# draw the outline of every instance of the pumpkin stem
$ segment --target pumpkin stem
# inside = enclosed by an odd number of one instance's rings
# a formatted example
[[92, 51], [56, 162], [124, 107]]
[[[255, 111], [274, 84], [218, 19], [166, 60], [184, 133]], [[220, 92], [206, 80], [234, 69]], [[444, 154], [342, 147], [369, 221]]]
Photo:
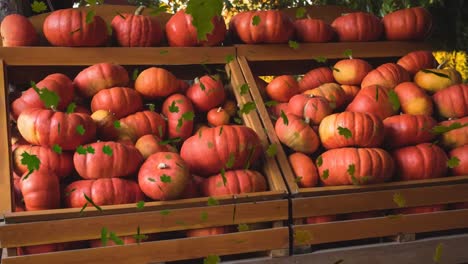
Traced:
[[145, 8], [147, 7], [142, 5], [140, 6], [136, 9], [136, 10], [134, 14], [137, 15], [141, 15], [144, 9]]
[[166, 169], [170, 167], [166, 164], [164, 163], [159, 163], [158, 165], [158, 169]]
[[437, 70], [438, 69], [444, 68], [442, 67], [444, 66], [447, 64], [448, 60], [446, 58], [443, 62], [442, 60], [442, 63], [437, 66]]
[[218, 113], [222, 111], [223, 110], [222, 107], [219, 107], [216, 112]]
[[312, 19], [310, 15], [308, 13], [306, 16], [307, 19]]

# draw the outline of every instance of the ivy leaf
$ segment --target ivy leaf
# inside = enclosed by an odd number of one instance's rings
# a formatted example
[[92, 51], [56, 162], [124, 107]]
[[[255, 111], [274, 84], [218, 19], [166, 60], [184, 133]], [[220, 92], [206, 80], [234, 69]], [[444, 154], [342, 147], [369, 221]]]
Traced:
[[240, 232], [249, 231], [250, 228], [249, 227], [247, 224], [239, 224], [237, 227], [238, 231]]
[[208, 213], [204, 211], [202, 212], [201, 213], [201, 217], [200, 217], [202, 221], [207, 221], [208, 217]]
[[166, 209], [162, 210], [160, 212], [161, 215], [165, 216], [170, 214], [170, 210]]
[[35, 1], [31, 4], [31, 8], [34, 13], [40, 13], [46, 11], [48, 9], [46, 4], [42, 1], [38, 1], [34, 0]]
[[234, 153], [231, 152], [229, 155], [228, 160], [226, 163], [226, 168], [232, 168], [234, 165], [235, 161], [235, 157]]
[[101, 212], [103, 211], [101, 207], [95, 204], [93, 200], [85, 194], [83, 193], [84, 196], [88, 203], [89, 202], [91, 204], [97, 209]]
[[295, 15], [297, 19], [303, 18], [307, 12], [307, 10], [303, 7], [299, 7], [298, 9], [297, 7], [296, 13]]
[[137, 68], [135, 68], [132, 75], [132, 80], [135, 81], [139, 75], [139, 69]]
[[459, 166], [460, 163], [460, 159], [458, 157], [454, 156], [450, 158], [447, 162], [447, 166], [450, 168], [454, 168], [458, 166]]
[[261, 21], [260, 17], [257, 15], [255, 15], [252, 19], [252, 25], [255, 26], [259, 25], [259, 24]]
[[318, 56], [320, 57], [316, 57], [313, 59], [319, 63], [325, 63], [327, 62], [327, 58], [323, 56]]
[[179, 107], [177, 106], [175, 101], [172, 101], [171, 105], [167, 108], [169, 108], [169, 112], [172, 113], [178, 113], [179, 111]]
[[437, 72], [427, 69], [422, 69], [424, 70], [420, 70], [425, 73], [430, 73], [440, 77], [449, 79], [450, 81], [450, 76], [449, 76], [446, 74]]
[[323, 159], [321, 155], [317, 157], [317, 162], [316, 160], [317, 167], [321, 167], [323, 163]]
[[346, 49], [343, 54], [345, 57], [352, 58], [352, 50], [350, 49]]
[[86, 17], [86, 24], [89, 24], [93, 22], [94, 21], [95, 11], [93, 10], [91, 10], [87, 12]]
[[327, 169], [323, 171], [322, 177], [325, 181], [329, 176], [329, 169]]
[[101, 243], [103, 247], [107, 246], [108, 240], [108, 231], [106, 227], [103, 227], [101, 230]]
[[233, 57], [235, 56], [230, 54], [226, 56], [226, 64], [228, 64], [233, 61], [235, 57]]
[[77, 103], [72, 102], [67, 106], [66, 113], [71, 114], [69, 113], [73, 113], [75, 112], [76, 104]]
[[240, 114], [247, 114], [256, 109], [256, 106], [254, 102], [248, 102], [246, 103], [241, 107], [239, 111], [240, 111]]
[[206, 40], [208, 35], [213, 31], [214, 27], [212, 22], [213, 18], [217, 16], [221, 16], [222, 11], [223, 7], [223, 0], [192, 0], [188, 2], [186, 9], [186, 13], [192, 16], [192, 25], [196, 28], [197, 32], [197, 40]]
[[344, 127], [338, 126], [338, 130], [337, 128], [339, 135], [340, 135], [344, 136], [347, 140], [348, 139], [352, 137], [352, 133], [349, 129]]
[[114, 232], [110, 232], [109, 237], [109, 239], [113, 241], [116, 245], [124, 245], [124, 243], [122, 239], [117, 236]]
[[76, 127], [76, 132], [81, 135], [84, 135], [86, 131], [84, 127], [83, 128], [83, 124], [82, 126], [81, 124]]
[[404, 197], [403, 197], [401, 193], [398, 192], [393, 195], [393, 200], [398, 207], [405, 207], [406, 203], [406, 201]]
[[312, 235], [309, 231], [303, 230], [296, 230], [293, 235], [294, 237], [294, 242], [297, 244], [307, 244], [311, 242], [312, 240]]
[[272, 157], [276, 156], [277, 152], [277, 145], [275, 144], [270, 144], [267, 149], [266, 152], [268, 156], [268, 157]]
[[278, 102], [276, 101], [272, 101], [274, 100], [265, 102], [265, 106], [268, 107], [270, 107], [278, 105]]
[[171, 177], [165, 174], [164, 174], [161, 176], [160, 177], [161, 182], [166, 183], [171, 183]]
[[248, 93], [249, 89], [250, 89], [248, 84], [246, 83], [245, 83], [241, 85], [240, 90], [240, 95], [243, 95]]
[[215, 255], [208, 255], [208, 256], [204, 258], [203, 263], [204, 264], [216, 264], [220, 263], [221, 260], [219, 256]]
[[432, 129], [432, 133], [437, 135], [446, 133], [456, 129], [462, 128], [468, 126], [468, 123], [462, 124], [458, 122], [454, 122], [456, 123], [453, 123], [448, 126], [444, 126], [438, 125], [433, 127]]
[[32, 154], [32, 155], [26, 152], [23, 152], [21, 155], [21, 163], [22, 165], [26, 165], [29, 172], [28, 173], [23, 179], [24, 180], [33, 172], [39, 170], [39, 169], [41, 162], [37, 156], [37, 155]]
[[35, 83], [36, 82], [31, 81], [30, 84], [34, 91], [39, 95], [40, 99], [44, 104], [47, 108], [56, 109], [60, 100], [60, 98], [56, 92], [52, 91], [51, 91], [46, 88], [38, 88]]
[[118, 128], [116, 129], [121, 128], [121, 124], [119, 120], [117, 120], [113, 122], [113, 123], [114, 128]]
[[299, 43], [295, 41], [291, 40], [288, 41], [288, 46], [293, 49], [298, 49], [299, 47]]
[[57, 154], [62, 154], [62, 149], [58, 144], [54, 144], [52, 148], [54, 152], [59, 153]]
[[138, 202], [137, 203], [136, 205], [138, 209], [143, 209], [145, 205], [145, 201], [142, 200]]
[[441, 259], [442, 255], [443, 245], [442, 243], [439, 243], [436, 248], [435, 251], [433, 258], [434, 262], [439, 263]]
[[208, 206], [214, 206], [219, 205], [219, 201], [212, 197], [209, 197], [207, 202]]
[[390, 90], [388, 94], [389, 100], [391, 104], [394, 111], [398, 111], [396, 110], [400, 109], [400, 102], [398, 97], [395, 91], [394, 90]]
[[280, 115], [283, 120], [284, 125], [288, 126], [289, 125], [289, 121], [286, 115], [283, 110], [281, 110]]
[[111, 147], [107, 145], [104, 145], [102, 149], [102, 152], [107, 155], [110, 156], [114, 155], [113, 154], [113, 151]]

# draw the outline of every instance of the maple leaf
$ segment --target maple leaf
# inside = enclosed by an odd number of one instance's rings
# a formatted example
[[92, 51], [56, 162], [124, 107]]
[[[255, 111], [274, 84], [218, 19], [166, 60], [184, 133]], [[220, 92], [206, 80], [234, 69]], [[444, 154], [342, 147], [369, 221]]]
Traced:
[[296, 13], [295, 15], [297, 19], [303, 18], [307, 12], [307, 10], [303, 7], [299, 7], [298, 9], [297, 7]]
[[393, 200], [398, 207], [405, 207], [406, 203], [406, 201], [402, 194], [400, 193], [395, 193], [393, 196]]
[[454, 168], [458, 166], [459, 166], [460, 163], [460, 159], [458, 157], [454, 156], [450, 158], [447, 162], [447, 166], [450, 168]]
[[249, 89], [250, 89], [248, 84], [246, 83], [245, 83], [241, 85], [240, 90], [240, 95], [243, 95], [248, 93]]
[[240, 232], [249, 231], [250, 228], [249, 227], [247, 224], [239, 224], [237, 227], [238, 231]]
[[207, 206], [212, 206], [219, 205], [219, 201], [218, 201], [214, 198], [213, 197], [209, 197], [208, 200], [207, 204], [209, 205]]
[[256, 26], [259, 25], [259, 24], [261, 21], [260, 17], [257, 15], [255, 15], [252, 19], [252, 25]]
[[164, 174], [161, 176], [160, 177], [161, 182], [166, 183], [171, 183], [171, 177], [165, 174]]
[[319, 63], [325, 63], [327, 62], [327, 58], [323, 56], [320, 56], [316, 57], [313, 59]]
[[326, 180], [329, 176], [329, 170], [327, 169], [323, 171], [322, 178]]
[[170, 113], [178, 113], [179, 111], [179, 107], [177, 106], [175, 101], [172, 101], [171, 105], [168, 108]]
[[107, 155], [110, 156], [114, 155], [113, 154], [113, 150], [110, 146], [106, 145], [104, 145], [102, 149], [102, 152]]
[[344, 127], [338, 126], [338, 130], [337, 128], [339, 135], [340, 135], [344, 136], [347, 140], [348, 139], [352, 137], [352, 133], [349, 129]]
[[34, 0], [32, 4], [31, 3], [31, 8], [34, 13], [40, 13], [46, 11], [48, 8], [46, 4], [42, 1], [40, 1]]
[[221, 260], [219, 256], [215, 255], [208, 255], [208, 256], [204, 258], [203, 263], [204, 264], [216, 264], [220, 263]]
[[42, 89], [37, 87], [35, 82], [31, 81], [30, 84], [34, 91], [39, 95], [40, 99], [44, 104], [47, 108], [50, 108], [54, 110], [57, 109], [58, 104], [60, 100], [60, 98], [56, 92], [52, 91], [51, 91], [44, 87]]
[[139, 69], [137, 68], [135, 68], [132, 74], [132, 80], [135, 81], [139, 75]]
[[95, 11], [93, 10], [91, 10], [86, 13], [86, 18], [85, 20], [86, 24], [91, 24], [94, 20], [95, 15]]
[[145, 204], [146, 203], [142, 200], [138, 202], [137, 203], [136, 205], [138, 209], [143, 209]]
[[274, 100], [265, 102], [265, 106], [268, 107], [270, 107], [278, 105], [278, 102], [276, 101], [272, 101]]
[[67, 106], [66, 113], [71, 114], [69, 113], [74, 113], [75, 111], [76, 105], [77, 104], [73, 102], [71, 103]]
[[187, 4], [185, 12], [192, 16], [192, 25], [196, 28], [198, 40], [207, 40], [207, 35], [211, 33], [215, 29], [212, 21], [215, 16], [221, 16], [222, 11], [223, 7], [223, 0], [190, 0]]
[[240, 109], [239, 112], [241, 114], [247, 114], [256, 109], [256, 106], [254, 102], [249, 102], [245, 103]]
[[21, 163], [22, 165], [26, 165], [28, 170], [28, 174], [22, 179], [24, 180], [28, 178], [30, 174], [34, 172], [35, 171], [39, 170], [41, 162], [37, 155], [32, 154], [32, 155], [26, 152], [23, 152], [21, 155]]
[[266, 152], [269, 158], [270, 157], [274, 157], [277, 153], [277, 145], [275, 144], [270, 144], [267, 149]]
[[293, 49], [298, 49], [299, 47], [299, 43], [295, 41], [291, 40], [288, 41], [288, 46]]
[[323, 163], [323, 159], [321, 155], [319, 156], [318, 156], [316, 161], [317, 167], [321, 167]]
[[76, 127], [76, 132], [81, 135], [84, 135], [86, 131], [84, 127], [83, 128], [83, 124], [82, 126], [81, 124]]
[[54, 152], [59, 153], [57, 154], [62, 154], [62, 149], [58, 144], [54, 144], [52, 148]]
[[228, 64], [234, 60], [235, 56], [230, 54], [226, 56], [226, 64]]
[[390, 90], [388, 94], [388, 97], [394, 111], [398, 111], [396, 110], [400, 109], [400, 102], [398, 96], [394, 90]]

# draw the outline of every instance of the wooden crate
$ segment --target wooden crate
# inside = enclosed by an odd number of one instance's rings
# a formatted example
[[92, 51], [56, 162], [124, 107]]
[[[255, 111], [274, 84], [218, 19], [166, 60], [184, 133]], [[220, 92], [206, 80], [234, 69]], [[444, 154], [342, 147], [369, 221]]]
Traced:
[[[94, 208], [87, 208], [83, 217], [79, 214], [80, 208], [24, 212], [12, 212], [11, 184], [12, 162], [10, 157], [8, 83], [21, 84], [40, 79], [50, 73], [59, 72], [73, 76], [86, 66], [101, 62], [113, 62], [124, 66], [130, 71], [137, 66], [141, 69], [154, 65], [168, 69], [181, 79], [191, 79], [204, 74], [204, 68], [200, 64], [226, 71], [231, 77], [231, 90], [240, 106], [252, 100], [249, 94], [240, 94], [239, 87], [245, 82], [236, 59], [226, 65], [226, 57], [235, 55], [235, 47], [200, 48], [72, 48], [35, 47], [31, 48], [0, 48], [0, 75], [3, 79], [0, 83], [0, 90], [4, 92], [0, 99], [1, 114], [0, 119], [0, 150], [3, 157], [0, 161], [0, 210], [4, 216], [5, 223], [0, 226], [0, 243], [2, 248], [13, 249], [17, 247], [52, 243], [98, 239], [103, 226], [120, 236], [136, 234], [137, 226], [146, 234], [217, 226], [260, 223], [268, 223], [270, 228], [205, 237], [155, 241], [134, 245], [65, 251], [46, 254], [15, 256], [15, 250], [8, 250], [1, 263], [66, 263], [76, 262], [88, 263], [141, 263], [202, 258], [208, 255], [228, 255], [251, 252], [266, 251], [289, 248], [289, 228], [283, 225], [283, 221], [288, 220], [288, 209], [287, 190], [275, 159], [265, 156], [261, 162], [262, 170], [269, 184], [269, 190], [264, 192], [218, 197], [219, 206], [207, 206], [208, 198], [199, 198], [162, 202], [147, 202], [142, 210], [138, 210], [135, 204], [124, 205], [102, 206], [103, 211], [99, 212]], [[244, 123], [255, 130], [260, 137], [264, 149], [268, 148], [269, 143], [256, 111], [242, 115]], [[208, 215], [205, 220], [200, 214]]]

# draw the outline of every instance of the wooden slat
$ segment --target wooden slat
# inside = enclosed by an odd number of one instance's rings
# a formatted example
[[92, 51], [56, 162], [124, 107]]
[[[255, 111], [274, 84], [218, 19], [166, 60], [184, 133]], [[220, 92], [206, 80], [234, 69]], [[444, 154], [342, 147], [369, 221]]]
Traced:
[[286, 44], [256, 45], [235, 45], [238, 56], [246, 57], [247, 61], [270, 61], [293, 60], [310, 60], [316, 57], [322, 56], [329, 59], [345, 58], [344, 51], [350, 48], [353, 52], [353, 57], [360, 58], [400, 57], [412, 51], [419, 50], [432, 50], [430, 44], [421, 42], [378, 41], [380, 42], [348, 42], [318, 43], [300, 43], [298, 49], [292, 49]]
[[182, 239], [168, 240], [121, 246], [105, 247], [90, 249], [76, 250], [50, 253], [17, 257], [10, 257], [3, 259], [3, 264], [60, 264], [64, 263], [71, 264], [80, 264], [84, 263], [89, 264], [122, 264], [133, 263], [138, 264], [143, 263], [180, 260], [197, 258], [201, 258], [211, 255], [223, 255], [267, 250], [285, 248], [289, 246], [289, 231], [287, 227], [235, 233], [229, 234]]
[[457, 184], [452, 185], [401, 189], [347, 194], [331, 195], [292, 199], [293, 218], [297, 218], [313, 216], [330, 215], [357, 212], [398, 208], [398, 204], [394, 200], [394, 195], [399, 194], [405, 201], [405, 207], [411, 207], [440, 204], [444, 204], [468, 201], [468, 184]]
[[257, 110], [269, 139], [271, 143], [277, 145], [277, 150], [276, 158], [283, 175], [291, 194], [293, 195], [299, 191], [299, 189], [295, 181], [294, 173], [290, 167], [288, 159], [280, 142], [276, 134], [275, 130], [265, 106], [264, 101], [257, 85], [256, 84], [255, 79], [249, 67], [246, 57], [240, 56], [238, 59], [239, 64], [246, 81], [249, 85], [250, 89], [250, 93], [252, 97], [256, 104]]
[[296, 235], [300, 235], [301, 239], [294, 240], [295, 245], [318, 244], [334, 242], [396, 235], [402, 233], [417, 233], [455, 229], [468, 227], [468, 209], [463, 210], [445, 211], [423, 214], [402, 215], [401, 217], [384, 217], [363, 219], [347, 221], [342, 221], [318, 224], [294, 226], [293, 229]]
[[[37, 245], [62, 242], [86, 240], [100, 238], [100, 230], [104, 227], [119, 235], [134, 235], [139, 225], [142, 233], [152, 233], [199, 228], [214, 226], [233, 225], [244, 223], [257, 223], [288, 219], [288, 200], [227, 205], [171, 210], [165, 215], [158, 211], [129, 214], [81, 218], [51, 221], [46, 221], [18, 224], [6, 224], [0, 227], [0, 239], [1, 247], [16, 247], [30, 245]], [[206, 214], [205, 221], [200, 215]]]
[[179, 65], [202, 64], [225, 64], [227, 55], [236, 55], [235, 47], [169, 47], [139, 48], [135, 47], [129, 48], [120, 47], [90, 48], [49, 47], [26, 47], [4, 48], [0, 48], [0, 58], [6, 61], [7, 64], [13, 66], [75, 66], [90, 65], [103, 62], [111, 62], [123, 65]]
[[0, 60], [0, 79], [1, 77], [0, 86], [0, 157], [0, 215], [4, 216], [4, 214], [12, 211], [12, 198], [11, 167], [10, 147], [9, 124], [9, 117], [7, 108], [8, 104], [8, 83], [5, 72], [5, 64], [4, 60]]

